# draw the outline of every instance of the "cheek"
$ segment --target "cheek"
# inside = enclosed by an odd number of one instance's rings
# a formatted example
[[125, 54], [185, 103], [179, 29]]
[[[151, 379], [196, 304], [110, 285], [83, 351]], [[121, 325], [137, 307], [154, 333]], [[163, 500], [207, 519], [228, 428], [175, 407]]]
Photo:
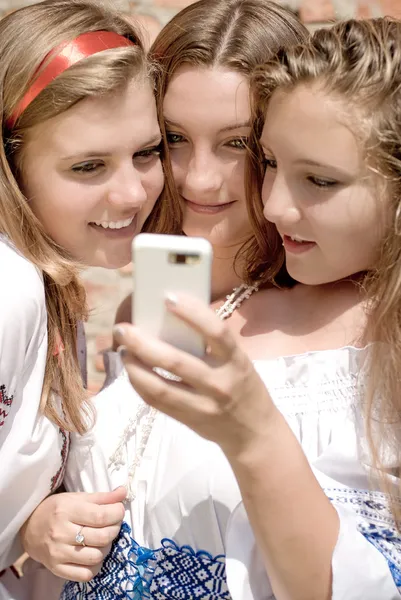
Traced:
[[88, 188], [80, 185], [68, 183], [60, 178], [53, 177], [42, 180], [40, 187], [32, 184], [27, 192], [30, 199], [30, 206], [37, 217], [44, 223], [52, 223], [67, 220], [73, 220], [77, 221], [90, 210], [98, 201], [99, 193], [88, 193]]
[[245, 159], [241, 158], [236, 161], [232, 166], [230, 171], [228, 173], [228, 182], [232, 190], [245, 199]]
[[343, 202], [334, 198], [327, 203], [312, 207], [304, 214], [316, 235], [321, 248], [333, 263], [344, 264], [357, 271], [370, 268], [378, 250], [383, 234], [383, 225], [381, 215], [375, 200], [362, 195], [350, 202]]
[[144, 182], [144, 186], [147, 190], [148, 194], [148, 200], [154, 203], [163, 190], [164, 184], [164, 176], [162, 164], [159, 159], [156, 164], [147, 172], [146, 178]]
[[273, 186], [274, 178], [274, 174], [270, 171], [266, 170], [263, 180], [261, 195], [263, 206], [265, 207], [269, 199]]
[[188, 173], [188, 160], [186, 156], [183, 151], [177, 149], [170, 152], [170, 161], [173, 177], [176, 185], [180, 186], [184, 185], [186, 177]]

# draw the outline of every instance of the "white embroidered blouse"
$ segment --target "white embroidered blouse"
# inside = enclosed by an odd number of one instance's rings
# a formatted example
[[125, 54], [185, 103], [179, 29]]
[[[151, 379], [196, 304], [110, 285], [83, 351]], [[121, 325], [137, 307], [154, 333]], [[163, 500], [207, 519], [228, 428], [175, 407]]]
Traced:
[[[187, 598], [247, 600], [270, 600], [274, 597], [253, 537], [237, 484], [225, 456], [217, 445], [205, 440], [180, 423], [158, 413], [134, 480], [135, 499], [128, 503], [123, 527], [99, 575], [88, 584], [67, 583], [61, 599], [108, 598], [111, 592], [119, 598], [165, 600], [175, 598]], [[300, 443], [320, 483], [338, 512], [341, 524], [339, 536], [333, 557], [333, 600], [394, 600], [401, 595], [401, 540], [392, 521], [385, 496], [371, 487], [361, 413], [363, 366], [368, 349], [344, 348], [255, 362], [255, 366]], [[129, 468], [140, 445], [149, 409], [138, 410], [142, 403], [123, 372], [95, 398], [97, 419], [94, 429], [83, 437], [73, 436], [65, 482], [70, 490], [96, 491], [112, 489], [127, 482]], [[137, 413], [139, 417], [123, 445], [122, 464], [117, 465], [110, 460], [128, 423]]]
[[[0, 600], [34, 599], [33, 578], [27, 577], [18, 580], [8, 568], [24, 552], [19, 537], [20, 528], [40, 502], [61, 484], [69, 445], [69, 435], [47, 419], [39, 411], [47, 353], [47, 315], [42, 275], [37, 268], [20, 254], [5, 237], [0, 235], [0, 273], [2, 289], [0, 295], [0, 521]], [[50, 595], [49, 586], [53, 577], [47, 572], [46, 592], [49, 600], [56, 599]]]

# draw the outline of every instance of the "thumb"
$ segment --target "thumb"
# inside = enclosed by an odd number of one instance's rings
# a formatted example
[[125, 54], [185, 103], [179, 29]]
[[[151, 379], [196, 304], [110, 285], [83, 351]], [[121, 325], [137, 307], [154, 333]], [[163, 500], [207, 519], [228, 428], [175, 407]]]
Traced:
[[106, 492], [100, 492], [90, 493], [86, 495], [86, 501], [93, 503], [100, 505], [104, 505], [117, 503], [122, 502], [125, 500], [127, 494], [127, 490], [125, 486], [121, 486], [112, 491]]

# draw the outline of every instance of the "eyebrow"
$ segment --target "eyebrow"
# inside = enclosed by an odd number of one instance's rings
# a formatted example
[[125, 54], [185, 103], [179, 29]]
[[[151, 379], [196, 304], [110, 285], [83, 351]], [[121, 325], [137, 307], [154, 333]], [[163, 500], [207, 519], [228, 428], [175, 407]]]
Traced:
[[[245, 121], [230, 124], [220, 129], [218, 133], [222, 133], [242, 128], [249, 128], [251, 127], [251, 123], [250, 119]], [[177, 128], [181, 128], [182, 126], [180, 124], [173, 121], [167, 118], [165, 118], [165, 123], [169, 125]]]
[[[296, 165], [303, 165], [315, 167], [320, 168], [330, 169], [337, 172], [341, 176], [348, 177], [352, 177], [352, 174], [346, 171], [339, 167], [332, 165], [325, 164], [311, 159], [299, 159], [293, 162]], [[259, 142], [262, 149], [265, 154], [272, 154], [272, 151], [268, 148], [261, 142]]]
[[[97, 149], [98, 150], [90, 150], [82, 152], [72, 155], [60, 158], [64, 161], [73, 159], [77, 159], [89, 157], [95, 158], [104, 157], [108, 157], [112, 156], [113, 152], [101, 152]], [[141, 148], [145, 148], [152, 145], [161, 143], [162, 139], [160, 134], [158, 134], [149, 139], [148, 141], [141, 145]]]
[[353, 175], [347, 171], [346, 171], [340, 167], [338, 167], [334, 165], [325, 164], [318, 161], [313, 160], [309, 159], [299, 159], [295, 161], [294, 162], [295, 165], [304, 165], [321, 168], [330, 169], [331, 169], [346, 177], [349, 177]]

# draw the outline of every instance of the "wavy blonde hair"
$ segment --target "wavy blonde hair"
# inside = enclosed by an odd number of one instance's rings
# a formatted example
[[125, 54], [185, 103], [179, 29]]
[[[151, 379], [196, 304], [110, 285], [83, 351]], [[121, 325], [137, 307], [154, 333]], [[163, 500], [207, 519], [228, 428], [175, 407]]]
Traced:
[[[372, 182], [376, 186], [378, 201], [385, 200], [386, 228], [381, 245], [377, 250], [377, 263], [365, 274], [362, 284], [367, 298], [368, 318], [364, 342], [383, 342], [372, 345], [370, 358], [366, 410], [366, 422], [373, 462], [381, 477], [385, 491], [390, 491], [387, 474], [396, 472], [399, 476], [401, 461], [400, 419], [401, 415], [401, 43], [401, 22], [390, 17], [362, 21], [352, 20], [339, 23], [331, 28], [317, 31], [309, 42], [280, 52], [275, 58], [255, 71], [251, 84], [256, 123], [261, 124], [273, 93], [277, 90], [290, 91], [300, 85], [313, 85], [343, 102], [345, 117], [365, 152], [366, 162], [372, 173]], [[269, 250], [263, 239], [265, 229], [271, 237], [271, 228], [263, 218], [261, 197], [257, 193], [251, 171], [249, 181], [251, 186], [249, 204], [251, 218], [257, 232], [261, 254]], [[283, 268], [284, 254], [280, 249], [277, 255], [276, 272]], [[400, 503], [394, 503], [393, 508], [397, 521], [401, 519]], [[257, 154], [256, 138], [259, 131], [254, 131], [253, 142]]]
[[[145, 78], [149, 76], [149, 69], [140, 38], [131, 24], [116, 13], [94, 2], [82, 0], [47, 0], [16, 11], [0, 21], [0, 87], [2, 131], [2, 143], [0, 149], [0, 232], [7, 236], [19, 251], [43, 273], [48, 321], [48, 349], [41, 404], [42, 412], [59, 426], [80, 432], [84, 431], [88, 405], [77, 358], [76, 343], [77, 322], [87, 317], [86, 295], [79, 276], [80, 267], [69, 254], [49, 237], [32, 211], [22, 191], [21, 172], [25, 140], [30, 128], [64, 112], [86, 97], [107, 95], [122, 90], [132, 78]], [[103, 51], [80, 61], [63, 72], [36, 97], [18, 119], [10, 132], [7, 127], [8, 119], [28, 89], [46, 55], [61, 43], [74, 39], [82, 33], [99, 30], [111, 31], [131, 39], [136, 45]], [[163, 209], [158, 205], [148, 221], [156, 218], [159, 222], [169, 221], [168, 197]], [[54, 349], [60, 336], [65, 350], [54, 357]], [[62, 398], [62, 415], [58, 409], [53, 391]]]
[[[190, 65], [199, 69], [221, 67], [240, 73], [249, 79], [255, 67], [270, 58], [279, 48], [297, 44], [307, 39], [308, 31], [292, 12], [269, 0], [199, 0], [181, 11], [166, 25], [156, 39], [150, 51], [151, 58], [158, 66], [156, 81], [156, 98], [162, 133], [166, 140], [166, 133], [163, 118], [163, 100], [172, 78], [179, 68]], [[269, 279], [270, 255], [261, 256], [257, 251], [257, 242], [251, 237], [236, 257], [245, 267], [241, 278], [249, 283]], [[180, 209], [180, 218], [173, 233], [182, 234], [182, 213]], [[173, 180], [169, 160], [166, 160], [165, 170], [169, 181]], [[180, 201], [177, 195], [178, 206]]]

